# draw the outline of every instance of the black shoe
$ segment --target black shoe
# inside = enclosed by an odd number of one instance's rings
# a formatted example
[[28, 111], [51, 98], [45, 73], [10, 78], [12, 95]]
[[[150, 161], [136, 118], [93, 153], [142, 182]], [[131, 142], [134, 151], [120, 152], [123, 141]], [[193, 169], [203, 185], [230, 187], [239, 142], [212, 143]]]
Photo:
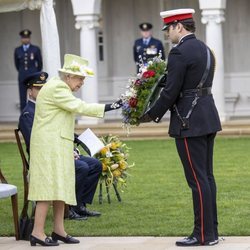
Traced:
[[197, 246], [204, 245], [211, 246], [215, 245], [219, 243], [219, 242], [218, 238], [217, 240], [205, 242], [204, 244], [201, 244], [196, 237], [190, 236], [188, 237], [187, 237], [181, 240], [177, 241], [176, 240], [176, 245], [179, 246], [187, 247], [190, 246]]
[[82, 216], [77, 213], [72, 209], [71, 210], [70, 208], [69, 213], [68, 219], [71, 220], [87, 220], [87, 216]]
[[59, 244], [58, 242], [54, 241], [48, 237], [46, 237], [44, 241], [41, 240], [32, 235], [30, 235], [30, 242], [31, 246], [36, 246], [36, 244], [39, 244], [43, 246], [58, 246]]
[[51, 236], [53, 240], [53, 241], [57, 242], [59, 240], [67, 244], [76, 244], [80, 243], [80, 241], [76, 239], [69, 235], [68, 235], [65, 237], [59, 235], [54, 232], [52, 232]]
[[215, 239], [214, 241], [211, 241], [205, 244], [206, 245], [212, 246], [218, 244], [219, 243], [219, 239]]
[[179, 246], [196, 246], [201, 245], [199, 241], [194, 237], [190, 236], [191, 237], [187, 237], [181, 240], [177, 241], [176, 240], [176, 245]]
[[96, 217], [101, 216], [101, 213], [96, 211], [91, 211], [87, 210], [87, 208], [85, 206], [82, 206], [78, 207], [74, 208], [74, 209], [79, 215], [91, 217]]

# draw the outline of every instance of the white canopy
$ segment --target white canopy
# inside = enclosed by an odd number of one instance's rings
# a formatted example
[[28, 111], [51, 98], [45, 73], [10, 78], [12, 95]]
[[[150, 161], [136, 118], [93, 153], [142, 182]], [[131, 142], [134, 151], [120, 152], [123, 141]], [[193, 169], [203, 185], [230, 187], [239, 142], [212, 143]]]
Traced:
[[39, 0], [0, 0], [0, 12], [7, 12], [16, 11], [20, 11], [27, 8], [37, 8], [34, 6], [41, 4], [41, 1]]
[[37, 9], [41, 9], [40, 14], [40, 20], [42, 40], [42, 47], [43, 59], [44, 71], [48, 72], [49, 76], [56, 76], [61, 65], [60, 60], [60, 49], [58, 32], [57, 27], [56, 19], [53, 7], [53, 0], [0, 0], [0, 13], [3, 12], [20, 11], [28, 8], [32, 10]]

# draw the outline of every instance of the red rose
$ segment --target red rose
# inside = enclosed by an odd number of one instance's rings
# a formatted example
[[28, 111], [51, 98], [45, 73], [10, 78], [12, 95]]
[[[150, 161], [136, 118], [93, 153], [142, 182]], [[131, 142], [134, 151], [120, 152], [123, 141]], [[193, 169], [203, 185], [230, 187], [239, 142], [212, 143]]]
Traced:
[[131, 107], [133, 108], [136, 107], [138, 101], [137, 98], [131, 97], [129, 101], [130, 108]]
[[155, 76], [155, 71], [151, 70], [147, 70], [149, 71], [144, 72], [142, 76], [142, 77], [147, 78], [149, 78]]

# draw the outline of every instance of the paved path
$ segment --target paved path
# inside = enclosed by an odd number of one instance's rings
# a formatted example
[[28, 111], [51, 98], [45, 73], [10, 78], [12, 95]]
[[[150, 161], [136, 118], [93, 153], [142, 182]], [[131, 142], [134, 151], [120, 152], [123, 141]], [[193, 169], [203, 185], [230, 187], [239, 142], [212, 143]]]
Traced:
[[215, 246], [193, 247], [184, 248], [175, 246], [175, 241], [181, 238], [171, 237], [82, 237], [78, 238], [81, 242], [80, 244], [72, 245], [67, 245], [62, 243], [59, 247], [37, 247], [35, 248], [30, 246], [29, 242], [23, 241], [17, 241], [12, 237], [2, 237], [0, 240], [0, 250], [15, 250], [40, 249], [70, 250], [72, 249], [75, 250], [117, 250], [181, 250], [185, 249], [192, 250], [233, 250], [250, 250], [250, 237], [225, 237], [223, 241], [222, 239], [219, 244]]

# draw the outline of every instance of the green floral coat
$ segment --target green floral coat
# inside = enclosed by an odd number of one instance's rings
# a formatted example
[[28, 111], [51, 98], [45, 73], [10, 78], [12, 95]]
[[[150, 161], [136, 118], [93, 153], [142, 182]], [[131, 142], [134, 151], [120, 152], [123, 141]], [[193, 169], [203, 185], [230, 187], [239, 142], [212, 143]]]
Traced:
[[73, 95], [71, 90], [67, 84], [58, 78], [53, 78], [46, 83], [40, 91], [36, 103], [36, 108], [34, 121], [31, 135], [30, 152], [30, 177], [29, 200], [42, 201], [61, 200], [68, 204], [76, 205], [75, 190], [75, 173], [73, 152], [73, 148], [75, 117], [76, 113], [87, 116], [100, 117], [104, 116], [104, 104], [88, 104], [77, 98]]

